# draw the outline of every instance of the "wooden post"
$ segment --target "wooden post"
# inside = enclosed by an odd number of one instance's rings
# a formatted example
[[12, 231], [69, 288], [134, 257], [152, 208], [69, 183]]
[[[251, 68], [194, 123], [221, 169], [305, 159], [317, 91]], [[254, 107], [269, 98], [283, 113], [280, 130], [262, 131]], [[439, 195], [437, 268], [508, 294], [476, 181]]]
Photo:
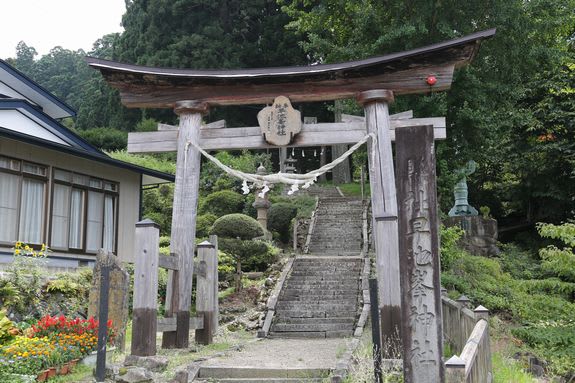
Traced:
[[176, 104], [175, 111], [180, 117], [178, 140], [176, 176], [173, 207], [171, 233], [171, 252], [179, 255], [179, 273], [169, 273], [168, 285], [170, 290], [166, 301], [167, 312], [166, 316], [176, 316], [177, 328], [175, 332], [164, 332], [162, 346], [168, 348], [187, 348], [189, 344], [189, 328], [192, 287], [193, 263], [194, 247], [201, 158], [200, 152], [190, 143], [199, 143], [202, 114], [206, 113], [208, 109], [208, 104], [193, 101], [181, 101]]
[[372, 353], [374, 364], [374, 377], [376, 383], [383, 383], [382, 370], [382, 346], [379, 322], [378, 297], [378, 280], [374, 278], [369, 280], [369, 285], [370, 307], [372, 319], [372, 340], [373, 348]]
[[133, 313], [132, 339], [131, 344], [131, 354], [139, 356], [152, 356], [156, 354], [157, 307], [158, 277], [159, 247], [159, 225], [148, 219], [136, 223], [135, 238], [135, 257], [134, 280]]
[[212, 327], [214, 334], [217, 333], [219, 325], [219, 280], [218, 267], [219, 263], [218, 240], [218, 235], [209, 235], [209, 242], [214, 246], [215, 262], [216, 262], [215, 267], [214, 280], [215, 278], [214, 287], [214, 311]]
[[446, 377], [445, 382], [448, 383], [466, 383], [465, 366], [465, 361], [454, 354], [445, 364]]
[[104, 258], [103, 254], [104, 250], [100, 248], [98, 259], [106, 259], [106, 262], [103, 262], [101, 266], [100, 295], [98, 317], [99, 326], [98, 329], [97, 356], [95, 378], [96, 376], [96, 382], [104, 382], [105, 378], [106, 356], [106, 348], [108, 336], [108, 330], [107, 326], [108, 318], [108, 308], [110, 281], [110, 269], [111, 265], [108, 257]]
[[481, 305], [474, 309], [475, 318], [477, 322], [482, 319], [486, 321], [487, 325], [485, 333], [485, 347], [482, 351], [488, 355], [483, 356], [486, 370], [487, 370], [485, 376], [492, 376], [492, 371], [491, 350], [490, 346], [489, 323], [489, 310]]
[[[396, 192], [390, 133], [390, 122], [388, 108], [388, 103], [393, 102], [393, 93], [386, 90], [376, 90], [359, 93], [358, 102], [364, 105], [365, 111], [367, 132], [376, 134], [377, 139], [374, 146], [374, 140], [368, 140], [368, 155], [373, 221], [373, 235], [375, 240], [376, 260], [376, 270], [379, 288], [380, 311], [383, 341], [397, 339], [401, 325], [401, 297], [400, 290]], [[384, 358], [393, 357], [384, 355]]]
[[197, 343], [205, 345], [213, 343], [214, 328], [213, 321], [214, 316], [217, 317], [216, 307], [217, 275], [217, 257], [214, 246], [209, 241], [204, 241], [197, 246], [198, 252], [197, 287], [196, 296], [196, 311], [199, 316], [203, 315], [204, 324], [202, 329], [195, 331], [195, 338]]
[[396, 161], [399, 208], [399, 238], [400, 270], [402, 298], [402, 332], [404, 379], [405, 383], [440, 383], [444, 381], [441, 305], [438, 230], [434, 138], [432, 125], [400, 128], [396, 133]]

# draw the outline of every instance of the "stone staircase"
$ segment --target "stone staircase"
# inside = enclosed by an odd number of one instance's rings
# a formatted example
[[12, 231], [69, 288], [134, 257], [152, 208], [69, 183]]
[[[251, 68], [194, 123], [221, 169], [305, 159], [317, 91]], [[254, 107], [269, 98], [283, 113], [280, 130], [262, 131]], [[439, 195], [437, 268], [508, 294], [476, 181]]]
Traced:
[[231, 368], [221, 367], [202, 367], [199, 372], [199, 377], [193, 382], [204, 383], [214, 382], [223, 383], [262, 383], [266, 382], [271, 383], [318, 383], [325, 382], [330, 373], [330, 369], [320, 368], [297, 368], [285, 369], [271, 368], [249, 367], [235, 367]]
[[358, 312], [360, 281], [360, 275], [363, 264], [363, 257], [336, 257], [310, 256], [296, 258], [293, 265], [292, 270], [285, 282], [276, 307], [275, 316], [269, 336], [274, 337], [303, 337], [324, 338], [352, 336]]
[[363, 203], [361, 199], [357, 199], [342, 197], [336, 198], [320, 198], [316, 214], [315, 221], [307, 253], [318, 254], [343, 255], [357, 255], [360, 253], [362, 244], [362, 219]]

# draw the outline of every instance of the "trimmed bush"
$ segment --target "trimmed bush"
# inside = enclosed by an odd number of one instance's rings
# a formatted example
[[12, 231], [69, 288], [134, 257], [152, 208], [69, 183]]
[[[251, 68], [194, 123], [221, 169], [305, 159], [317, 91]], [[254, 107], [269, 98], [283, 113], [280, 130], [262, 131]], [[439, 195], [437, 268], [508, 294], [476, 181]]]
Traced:
[[123, 150], [126, 149], [128, 132], [121, 131], [113, 128], [103, 127], [98, 128], [94, 128], [86, 130], [76, 130], [75, 132], [85, 140], [94, 146], [102, 150], [111, 151]]
[[216, 215], [208, 213], [209, 214], [198, 215], [196, 222], [196, 237], [208, 237], [209, 233], [212, 226], [218, 217]]
[[271, 206], [268, 212], [268, 229], [273, 232], [277, 232], [282, 243], [288, 243], [290, 236], [290, 226], [292, 219], [296, 217], [297, 213], [297, 207], [289, 203], [278, 203]]
[[211, 213], [218, 217], [230, 214], [242, 212], [244, 205], [244, 197], [237, 193], [227, 190], [223, 190], [221, 191], [215, 192], [207, 196], [200, 206], [200, 214]]
[[210, 234], [218, 235], [219, 237], [246, 240], [250, 240], [254, 238], [264, 236], [264, 230], [257, 220], [246, 215], [242, 214], [229, 214], [221, 217], [216, 220], [213, 225]]

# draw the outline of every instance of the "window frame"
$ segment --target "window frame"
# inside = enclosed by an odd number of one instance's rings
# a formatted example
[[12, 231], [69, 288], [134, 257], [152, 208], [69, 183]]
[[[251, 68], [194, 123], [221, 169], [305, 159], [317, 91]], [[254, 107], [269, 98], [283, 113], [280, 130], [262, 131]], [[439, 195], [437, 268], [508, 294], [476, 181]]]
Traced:
[[[33, 161], [25, 160], [1, 154], [0, 156], [9, 160], [19, 162], [19, 170], [17, 170], [0, 167], [0, 172], [18, 176], [18, 195], [17, 199], [18, 203], [17, 209], [16, 236], [16, 241], [20, 240], [21, 235], [20, 230], [22, 206], [22, 201], [23, 183], [25, 178], [43, 181], [44, 185], [43, 196], [42, 200], [43, 204], [43, 218], [41, 224], [41, 239], [39, 244], [29, 243], [28, 245], [37, 250], [41, 248], [42, 244], [46, 243], [47, 236], [46, 233], [46, 229], [48, 225], [49, 199], [51, 196], [49, 187], [50, 181], [50, 166], [39, 163]], [[45, 168], [45, 175], [40, 175], [24, 171], [24, 167], [25, 163]], [[8, 245], [12, 246], [16, 242], [0, 240], [0, 245]]]
[[[56, 167], [52, 167], [51, 176], [51, 191], [50, 212], [48, 238], [49, 242], [51, 248], [60, 252], [75, 254], [84, 254], [95, 255], [98, 251], [87, 251], [88, 222], [88, 203], [89, 199], [88, 194], [90, 191], [102, 193], [104, 201], [106, 195], [112, 196], [115, 202], [114, 219], [114, 244], [112, 252], [117, 255], [118, 243], [119, 205], [120, 183], [103, 178], [93, 176], [78, 172]], [[52, 247], [52, 236], [53, 222], [52, 218], [54, 205], [54, 187], [56, 184], [70, 186], [70, 192], [69, 205], [71, 208], [71, 197], [73, 189], [83, 190], [82, 223], [82, 236], [81, 240], [82, 248], [70, 248], [69, 244], [70, 236], [68, 227], [68, 248]], [[56, 171], [62, 171], [70, 174], [70, 181], [58, 180], [55, 175]], [[74, 183], [74, 175], [87, 178], [87, 184]], [[89, 186], [92, 180], [100, 181], [102, 187], [98, 188]], [[112, 191], [105, 188], [106, 183], [116, 185], [116, 190]], [[104, 229], [104, 224], [102, 221], [102, 232], [100, 240], [103, 246], [105, 232]], [[103, 202], [102, 211], [102, 216], [104, 219], [105, 204]]]

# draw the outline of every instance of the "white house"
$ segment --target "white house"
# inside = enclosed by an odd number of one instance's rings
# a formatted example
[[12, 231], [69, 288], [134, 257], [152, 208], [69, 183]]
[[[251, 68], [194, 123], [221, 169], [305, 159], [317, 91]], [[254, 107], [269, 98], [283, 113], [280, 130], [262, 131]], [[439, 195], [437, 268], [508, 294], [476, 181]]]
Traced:
[[116, 160], [106, 155], [60, 124], [57, 120], [76, 115], [70, 107], [4, 61], [0, 60], [0, 264], [11, 262], [13, 244], [18, 240], [34, 246], [48, 245], [52, 251], [48, 261], [51, 267], [75, 267], [89, 265], [95, 260], [95, 255], [100, 248], [114, 252], [122, 261], [133, 262], [134, 225], [141, 217], [142, 186], [175, 181], [171, 175]]

